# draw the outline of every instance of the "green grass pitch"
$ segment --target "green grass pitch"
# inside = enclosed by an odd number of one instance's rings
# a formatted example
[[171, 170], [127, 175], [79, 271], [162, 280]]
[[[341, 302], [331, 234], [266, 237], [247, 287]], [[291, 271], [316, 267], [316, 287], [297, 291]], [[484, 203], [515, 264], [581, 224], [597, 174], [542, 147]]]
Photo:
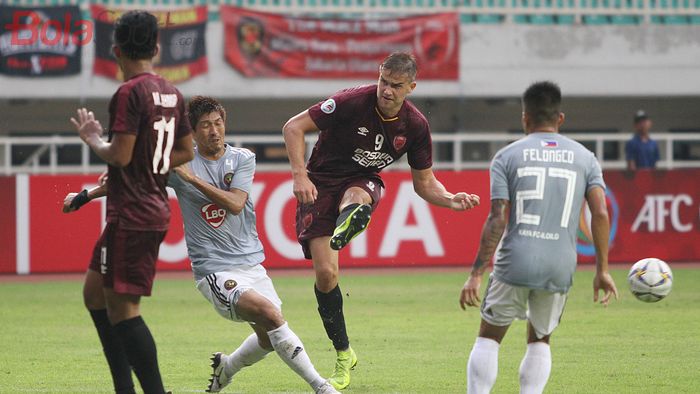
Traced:
[[[555, 332], [552, 339], [553, 367], [546, 393], [700, 393], [700, 270], [674, 266], [674, 288], [669, 297], [656, 304], [643, 304], [628, 293], [624, 270], [614, 270], [614, 275], [622, 297], [607, 308], [592, 303], [591, 271], [578, 272], [560, 327]], [[478, 327], [479, 315], [476, 309], [463, 312], [458, 305], [458, 295], [466, 275], [462, 273], [409, 272], [362, 274], [343, 271], [341, 284], [345, 298], [346, 316], [351, 342], [360, 359], [347, 393], [465, 393], [465, 364]], [[0, 393], [42, 392], [51, 393], [106, 393], [111, 391], [111, 382], [96, 334], [81, 300], [81, 282], [49, 279], [36, 282], [0, 282]], [[210, 371], [208, 357], [212, 351], [232, 352], [250, 332], [249, 326], [231, 323], [218, 316], [187, 279], [157, 278], [153, 296], [143, 301], [143, 314], [157, 341], [161, 371], [167, 388], [175, 393], [203, 392]], [[302, 340], [319, 372], [326, 377], [333, 368], [334, 354], [317, 315], [311, 276], [292, 276], [273, 271], [272, 276], [284, 304], [284, 315]], [[265, 360], [241, 372], [224, 393], [309, 393], [309, 388], [272, 353]], [[516, 393], [518, 389], [518, 367], [525, 350], [525, 323], [515, 322], [501, 347], [498, 379], [493, 393]]]

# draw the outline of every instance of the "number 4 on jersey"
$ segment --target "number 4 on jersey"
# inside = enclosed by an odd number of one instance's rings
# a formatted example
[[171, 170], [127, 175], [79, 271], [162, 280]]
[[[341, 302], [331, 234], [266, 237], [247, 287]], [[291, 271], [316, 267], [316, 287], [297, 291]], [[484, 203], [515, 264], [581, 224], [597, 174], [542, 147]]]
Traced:
[[[153, 127], [156, 132], [157, 130], [157, 141], [154, 153], [152, 165], [154, 174], [165, 174], [169, 171], [170, 161], [170, 155], [174, 142], [175, 122], [175, 118], [171, 117], [167, 122], [164, 117], [158, 121], [154, 122]], [[167, 138], [164, 149], [163, 146], [163, 142], [167, 132]], [[162, 159], [163, 164], [159, 171], [159, 165]]]

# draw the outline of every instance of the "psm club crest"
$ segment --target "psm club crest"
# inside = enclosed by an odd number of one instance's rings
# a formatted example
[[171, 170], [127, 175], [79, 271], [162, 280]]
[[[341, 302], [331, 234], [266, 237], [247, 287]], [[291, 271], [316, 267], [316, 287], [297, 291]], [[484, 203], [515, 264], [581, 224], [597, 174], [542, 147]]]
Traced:
[[406, 137], [402, 135], [398, 135], [400, 136], [395, 136], [393, 141], [393, 145], [396, 151], [398, 151], [402, 149], [405, 145], [407, 141]]

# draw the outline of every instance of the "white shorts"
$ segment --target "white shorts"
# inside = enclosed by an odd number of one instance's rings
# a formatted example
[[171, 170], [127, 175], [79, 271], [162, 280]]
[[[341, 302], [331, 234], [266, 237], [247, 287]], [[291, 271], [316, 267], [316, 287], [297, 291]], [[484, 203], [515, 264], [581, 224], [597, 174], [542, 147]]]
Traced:
[[237, 322], [245, 321], [237, 315], [235, 310], [235, 306], [243, 293], [250, 290], [255, 291], [270, 301], [277, 309], [281, 310], [282, 303], [274, 288], [273, 284], [266, 272], [265, 268], [261, 264], [254, 266], [246, 266], [236, 267], [224, 272], [219, 272], [208, 275], [196, 283], [197, 288], [208, 301], [213, 305], [215, 310], [224, 318]]
[[559, 324], [567, 298], [567, 294], [513, 286], [499, 281], [491, 275], [481, 308], [481, 317], [490, 324], [497, 326], [509, 326], [514, 319], [527, 320], [532, 324], [538, 339], [550, 335]]

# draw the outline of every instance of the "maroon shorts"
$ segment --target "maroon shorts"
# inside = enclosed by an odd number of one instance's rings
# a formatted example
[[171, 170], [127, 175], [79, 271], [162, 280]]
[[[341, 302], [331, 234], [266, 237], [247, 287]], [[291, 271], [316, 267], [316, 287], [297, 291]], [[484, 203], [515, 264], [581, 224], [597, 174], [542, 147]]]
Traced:
[[350, 178], [310, 177], [318, 192], [318, 196], [314, 204], [302, 204], [297, 201], [296, 218], [296, 230], [298, 240], [302, 247], [306, 259], [312, 259], [308, 241], [312, 239], [324, 236], [332, 236], [335, 229], [339, 206], [345, 191], [351, 187], [359, 187], [366, 191], [372, 198], [372, 211], [376, 209], [381, 199], [383, 183], [380, 177], [368, 175]]
[[144, 296], [150, 296], [155, 275], [155, 270], [160, 244], [165, 237], [166, 231], [139, 231], [120, 229], [118, 223], [108, 223], [95, 246], [89, 268], [103, 275], [103, 287], [113, 289], [114, 293]]

